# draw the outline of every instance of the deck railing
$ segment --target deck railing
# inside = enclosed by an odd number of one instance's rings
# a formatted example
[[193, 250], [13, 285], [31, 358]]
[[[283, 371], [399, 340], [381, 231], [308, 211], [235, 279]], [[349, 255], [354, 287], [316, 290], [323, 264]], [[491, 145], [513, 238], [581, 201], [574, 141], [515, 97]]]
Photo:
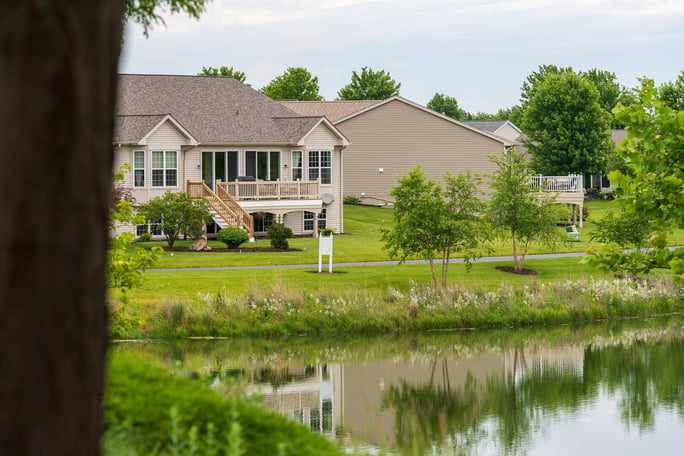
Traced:
[[221, 187], [227, 191], [231, 196], [237, 200], [285, 200], [316, 199], [320, 199], [320, 184], [318, 180], [312, 181], [239, 181], [235, 181], [225, 182], [217, 181], [217, 187]]
[[229, 225], [241, 227], [248, 231], [252, 238], [254, 226], [253, 221], [253, 217], [242, 208], [237, 201], [222, 188], [218, 186], [216, 194], [209, 188], [204, 181], [200, 182], [195, 182], [187, 181], [187, 192], [190, 198], [203, 198], [216, 213]]
[[532, 187], [537, 189], [555, 192], [567, 192], [571, 193], [578, 192], [583, 192], [583, 175], [552, 176], [547, 176], [539, 175], [533, 177]]

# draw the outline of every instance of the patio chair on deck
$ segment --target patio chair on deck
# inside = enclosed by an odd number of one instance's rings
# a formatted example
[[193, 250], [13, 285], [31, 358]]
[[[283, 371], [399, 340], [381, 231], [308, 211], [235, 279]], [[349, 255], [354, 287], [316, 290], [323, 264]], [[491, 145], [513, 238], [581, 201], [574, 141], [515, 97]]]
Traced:
[[581, 241], [581, 234], [577, 229], [575, 225], [571, 225], [566, 227], [567, 241], [577, 242]]

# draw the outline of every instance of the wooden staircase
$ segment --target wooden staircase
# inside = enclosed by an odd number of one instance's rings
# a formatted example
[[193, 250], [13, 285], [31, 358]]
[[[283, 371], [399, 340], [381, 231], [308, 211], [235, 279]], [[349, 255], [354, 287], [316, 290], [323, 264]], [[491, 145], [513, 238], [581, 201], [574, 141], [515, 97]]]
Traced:
[[223, 221], [226, 226], [235, 226], [246, 230], [252, 239], [254, 236], [254, 228], [253, 217], [243, 209], [237, 201], [217, 182], [216, 187], [217, 191], [215, 192], [208, 187], [204, 181], [198, 182], [187, 181], [187, 192], [190, 198], [197, 199], [204, 199], [208, 204], [210, 208], [220, 220], [216, 220], [219, 225], [223, 225], [219, 222]]

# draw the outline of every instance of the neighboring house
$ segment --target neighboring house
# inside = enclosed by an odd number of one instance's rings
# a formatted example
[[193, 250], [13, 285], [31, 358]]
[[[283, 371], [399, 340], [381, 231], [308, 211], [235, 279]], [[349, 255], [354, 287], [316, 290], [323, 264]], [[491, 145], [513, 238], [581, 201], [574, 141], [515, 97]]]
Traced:
[[416, 103], [400, 97], [394, 97], [381, 101], [331, 101], [313, 102], [281, 101], [282, 105], [302, 115], [325, 115], [352, 143], [344, 151], [344, 195], [360, 196], [364, 204], [381, 204], [393, 201], [390, 193], [399, 178], [419, 163], [429, 179], [439, 180], [447, 172], [454, 174], [467, 171], [482, 174], [489, 174], [496, 168], [489, 159], [489, 155], [499, 155], [506, 149], [518, 144], [514, 141], [474, 127], [440, 114]]
[[[342, 191], [342, 151], [350, 142], [326, 117], [299, 115], [244, 84], [226, 77], [156, 75], [120, 75], [114, 140], [116, 169], [126, 162], [132, 166], [123, 184], [130, 188], [138, 204], [169, 191], [186, 191], [193, 197], [206, 199], [213, 212], [217, 227], [239, 226], [259, 235], [273, 222], [280, 222], [291, 228], [296, 235], [316, 235], [318, 227], [331, 227], [337, 232], [343, 232]], [[143, 233], [155, 226], [119, 227]]]
[[461, 121], [465, 124], [481, 130], [489, 132], [512, 141], [517, 141], [520, 137], [522, 133], [520, 129], [514, 124], [508, 120], [476, 120], [472, 121]]

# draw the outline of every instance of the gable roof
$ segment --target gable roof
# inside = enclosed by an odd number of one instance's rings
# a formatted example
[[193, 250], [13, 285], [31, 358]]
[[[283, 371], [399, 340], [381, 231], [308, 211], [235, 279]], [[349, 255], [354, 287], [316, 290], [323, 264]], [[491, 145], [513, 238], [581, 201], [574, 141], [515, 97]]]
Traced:
[[303, 116], [324, 116], [334, 123], [341, 119], [365, 109], [376, 104], [381, 103], [382, 100], [361, 100], [321, 101], [303, 101], [283, 100], [279, 102], [287, 108], [292, 110]]
[[[321, 117], [305, 119], [293, 111], [246, 85], [232, 78], [226, 77], [160, 75], [143, 75], [121, 74], [118, 81], [117, 120], [114, 142], [128, 142], [146, 137], [167, 114], [190, 137], [203, 144], [238, 143], [297, 144], [319, 122]], [[343, 139], [343, 134], [333, 127], [334, 131]]]
[[[504, 146], [517, 145], [517, 143], [508, 139], [466, 124], [432, 110], [419, 104], [399, 96], [395, 96], [384, 100], [364, 100], [352, 102], [342, 101], [300, 102], [286, 101], [280, 103], [285, 106], [302, 114], [305, 111], [311, 114], [325, 115], [332, 120], [327, 114], [336, 116], [333, 122], [336, 126], [343, 122], [367, 112], [378, 108], [388, 103], [397, 102], [403, 103], [459, 126], [502, 143]], [[339, 103], [340, 107], [334, 106]]]

